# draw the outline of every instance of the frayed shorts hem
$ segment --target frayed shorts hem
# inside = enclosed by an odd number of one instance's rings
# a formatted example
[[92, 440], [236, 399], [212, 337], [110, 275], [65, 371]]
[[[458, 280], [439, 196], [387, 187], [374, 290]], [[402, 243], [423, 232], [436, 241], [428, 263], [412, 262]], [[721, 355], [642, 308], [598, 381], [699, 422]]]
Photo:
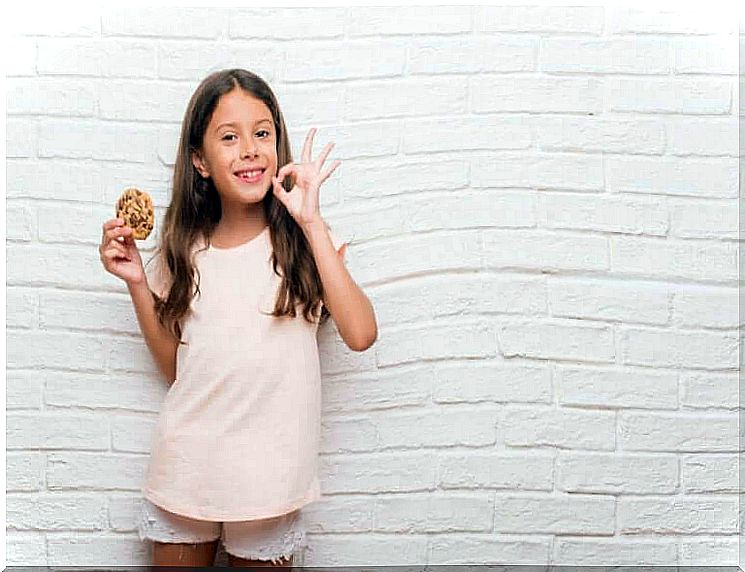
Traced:
[[275, 564], [291, 557], [300, 549], [307, 547], [307, 542], [303, 514], [299, 509], [282, 516], [258, 520], [234, 522], [218, 522], [198, 520], [171, 513], [143, 498], [141, 506], [141, 516], [138, 528], [140, 540], [167, 543], [200, 543], [221, 540], [226, 552], [236, 557], [245, 559], [271, 561]]

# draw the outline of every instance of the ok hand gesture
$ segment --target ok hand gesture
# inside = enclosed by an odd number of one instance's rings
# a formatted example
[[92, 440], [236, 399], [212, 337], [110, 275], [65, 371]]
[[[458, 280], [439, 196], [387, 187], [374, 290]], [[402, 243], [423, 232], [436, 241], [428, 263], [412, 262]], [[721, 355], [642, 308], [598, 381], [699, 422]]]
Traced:
[[[329, 142], [315, 161], [311, 161], [313, 138], [317, 129], [312, 127], [306, 138], [302, 153], [302, 163], [298, 164], [291, 162], [280, 168], [276, 177], [272, 177], [272, 182], [274, 195], [287, 209], [290, 214], [300, 227], [304, 228], [321, 220], [319, 204], [319, 192], [320, 186], [342, 162], [337, 160], [326, 171], [320, 172], [324, 162], [334, 144]], [[284, 190], [281, 183], [288, 174], [294, 175], [294, 186], [289, 192]]]

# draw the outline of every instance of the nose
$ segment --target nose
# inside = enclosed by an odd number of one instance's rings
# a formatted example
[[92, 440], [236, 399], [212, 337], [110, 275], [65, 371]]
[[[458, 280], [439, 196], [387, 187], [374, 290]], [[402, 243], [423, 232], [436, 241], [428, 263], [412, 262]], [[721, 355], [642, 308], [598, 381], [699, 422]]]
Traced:
[[252, 156], [256, 154], [256, 150], [255, 146], [252, 141], [252, 143], [248, 144], [246, 148], [243, 151], [242, 156]]

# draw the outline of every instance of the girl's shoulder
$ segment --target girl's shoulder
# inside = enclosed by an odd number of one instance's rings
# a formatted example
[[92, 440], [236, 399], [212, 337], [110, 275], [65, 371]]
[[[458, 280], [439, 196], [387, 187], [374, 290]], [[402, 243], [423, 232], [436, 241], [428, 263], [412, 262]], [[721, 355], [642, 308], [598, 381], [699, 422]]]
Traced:
[[157, 295], [157, 296], [164, 300], [170, 288], [170, 282], [169, 273], [167, 265], [163, 263], [163, 253], [157, 248], [151, 255], [148, 261], [145, 265], [145, 273], [148, 285], [151, 291]]
[[[150, 255], [145, 263], [145, 272], [150, 289], [161, 298], [165, 298], [165, 296], [170, 289], [171, 281], [170, 271], [164, 257], [166, 256], [163, 247], [160, 243]], [[197, 264], [197, 256], [199, 252], [207, 249], [206, 242], [202, 236], [198, 236], [191, 247], [191, 256], [192, 264]]]

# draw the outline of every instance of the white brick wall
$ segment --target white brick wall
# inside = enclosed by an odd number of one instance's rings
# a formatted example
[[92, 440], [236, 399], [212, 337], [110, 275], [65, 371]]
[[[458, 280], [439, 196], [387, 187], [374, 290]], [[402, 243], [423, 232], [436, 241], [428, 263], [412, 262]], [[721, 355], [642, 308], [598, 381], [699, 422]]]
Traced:
[[[347, 257], [349, 269], [376, 306], [380, 338], [365, 354], [348, 351], [331, 324], [319, 333], [323, 366], [322, 501], [306, 507], [310, 542], [306, 566], [410, 564], [734, 565], [738, 563], [738, 398], [738, 32], [735, 18], [719, 9], [693, 14], [653, 8], [518, 6], [228, 9], [166, 8], [15, 16], [7, 66], [7, 565], [147, 565], [150, 555], [136, 533], [137, 506], [152, 432], [165, 390], [143, 341], [124, 283], [103, 270], [97, 251], [102, 227], [123, 187], [135, 184], [151, 193], [162, 221], [181, 118], [192, 91], [210, 71], [239, 65], [269, 80], [283, 107], [297, 158], [308, 128], [319, 127], [315, 152], [335, 140], [332, 158], [344, 161], [321, 190], [322, 212], [341, 238], [354, 240]], [[149, 256], [155, 235], [142, 247]]]

